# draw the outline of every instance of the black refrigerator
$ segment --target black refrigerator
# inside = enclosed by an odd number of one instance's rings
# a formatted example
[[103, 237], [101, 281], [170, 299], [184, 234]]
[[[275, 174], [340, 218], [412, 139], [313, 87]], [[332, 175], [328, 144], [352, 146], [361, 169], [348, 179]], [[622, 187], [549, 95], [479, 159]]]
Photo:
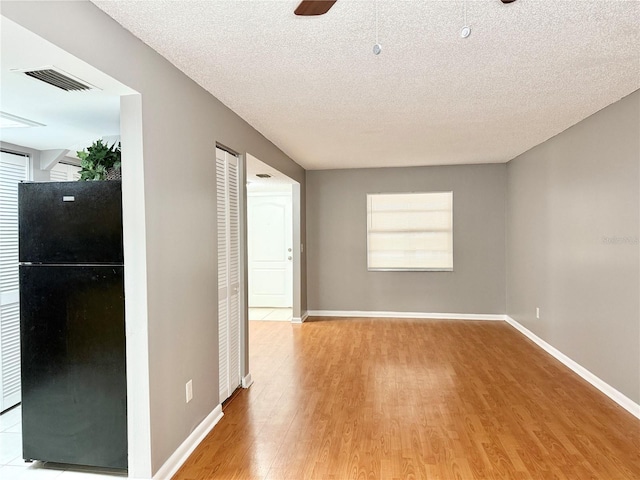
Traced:
[[119, 181], [20, 183], [19, 188], [19, 272], [20, 286], [23, 459], [122, 469], [127, 469], [126, 376], [121, 185]]

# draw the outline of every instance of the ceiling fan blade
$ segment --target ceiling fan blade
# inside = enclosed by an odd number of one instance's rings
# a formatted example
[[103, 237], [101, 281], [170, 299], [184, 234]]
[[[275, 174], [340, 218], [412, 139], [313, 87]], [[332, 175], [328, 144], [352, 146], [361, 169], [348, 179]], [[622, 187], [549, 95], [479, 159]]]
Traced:
[[313, 16], [322, 15], [326, 13], [333, 5], [338, 0], [303, 0], [294, 11], [295, 15], [302, 16]]

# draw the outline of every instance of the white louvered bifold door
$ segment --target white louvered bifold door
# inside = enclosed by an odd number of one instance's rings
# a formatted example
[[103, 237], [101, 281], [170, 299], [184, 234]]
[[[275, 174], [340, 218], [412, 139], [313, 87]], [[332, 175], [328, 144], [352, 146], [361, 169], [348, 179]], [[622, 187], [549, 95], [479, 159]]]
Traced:
[[20, 328], [19, 305], [18, 243], [18, 183], [29, 179], [29, 166], [28, 157], [4, 152], [0, 152], [0, 411], [5, 410], [20, 402], [21, 397], [20, 370]]
[[229, 285], [230, 289], [229, 296], [229, 378], [231, 394], [241, 383], [240, 346], [240, 262], [239, 199], [239, 163], [237, 157], [227, 153], [228, 185], [229, 215]]
[[240, 346], [240, 277], [239, 188], [239, 167], [238, 158], [220, 149], [216, 149], [217, 218], [218, 270], [218, 306], [219, 328], [219, 362], [220, 402], [225, 401], [241, 383]]

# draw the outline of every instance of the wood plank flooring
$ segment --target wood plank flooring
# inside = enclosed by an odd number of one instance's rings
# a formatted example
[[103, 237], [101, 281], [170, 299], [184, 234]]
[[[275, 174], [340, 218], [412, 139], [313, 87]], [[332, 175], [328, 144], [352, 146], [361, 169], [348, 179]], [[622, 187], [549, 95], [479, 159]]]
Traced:
[[302, 325], [274, 322], [250, 322], [251, 372], [255, 382], [250, 389], [241, 391], [226, 407], [223, 418], [175, 476], [174, 480], [233, 479], [296, 480], [300, 479], [353, 480], [393, 479], [466, 480], [553, 480], [640, 480], [640, 421], [620, 407], [503, 322], [442, 321], [395, 319], [333, 319], [308, 321]]

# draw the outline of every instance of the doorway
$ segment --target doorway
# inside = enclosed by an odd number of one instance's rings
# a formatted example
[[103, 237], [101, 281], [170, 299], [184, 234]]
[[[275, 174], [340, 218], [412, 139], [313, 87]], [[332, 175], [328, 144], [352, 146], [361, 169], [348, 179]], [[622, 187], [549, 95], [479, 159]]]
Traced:
[[296, 244], [294, 240], [295, 225], [294, 214], [295, 187], [298, 183], [254, 157], [247, 155], [247, 241], [248, 309], [250, 321], [262, 320], [271, 321], [293, 321], [294, 315]]
[[[130, 422], [128, 427], [129, 475], [136, 477], [146, 477], [150, 471], [150, 443], [145, 436], [149, 430], [148, 391], [149, 384], [146, 323], [146, 250], [142, 150], [142, 98], [136, 91], [42, 38], [18, 24], [0, 16], [3, 62], [0, 70], [3, 110], [27, 124], [11, 126], [3, 122], [1, 147], [12, 152], [27, 155], [29, 159], [29, 179], [35, 181], [66, 180], [74, 180], [73, 163], [79, 160], [67, 154], [84, 148], [98, 138], [112, 138], [119, 133], [122, 137], [123, 179], [123, 224], [125, 258], [128, 266], [125, 272], [127, 331], [127, 379], [128, 385], [127, 406]], [[71, 94], [59, 88], [48, 86], [20, 72], [50, 64], [97, 88], [89, 92]], [[3, 446], [3, 453], [17, 452], [15, 458], [23, 451], [20, 425], [21, 407], [18, 406], [3, 415], [3, 423], [16, 417], [15, 430], [0, 432], [0, 442]], [[18, 313], [15, 309], [3, 308], [2, 321], [10, 319], [5, 313]], [[17, 250], [13, 253], [17, 270]]]

